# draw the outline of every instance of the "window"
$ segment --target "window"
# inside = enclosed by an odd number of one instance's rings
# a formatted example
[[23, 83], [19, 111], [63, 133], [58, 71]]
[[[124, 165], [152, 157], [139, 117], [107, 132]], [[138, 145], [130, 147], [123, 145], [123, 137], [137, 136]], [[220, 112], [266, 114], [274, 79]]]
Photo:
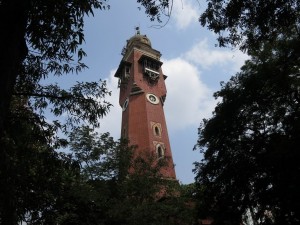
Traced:
[[156, 82], [159, 78], [160, 74], [159, 70], [161, 66], [162, 63], [159, 61], [153, 58], [148, 57], [143, 55], [140, 59], [139, 61], [143, 67], [144, 73], [144, 75], [148, 78], [149, 82]]
[[125, 66], [125, 76], [129, 76], [130, 74], [130, 67], [129, 66]]
[[144, 62], [144, 68], [148, 68], [155, 71], [158, 71], [160, 66], [156, 61], [148, 59], [145, 59]]
[[155, 134], [156, 136], [160, 136], [160, 131], [158, 127], [156, 125], [154, 129], [155, 130]]
[[129, 99], [127, 98], [123, 104], [122, 111], [125, 111], [127, 108], [129, 103]]
[[159, 158], [163, 157], [163, 151], [160, 145], [157, 150], [158, 155], [158, 159]]
[[164, 156], [164, 148], [161, 144], [157, 144], [156, 149], [157, 157], [159, 158], [163, 158]]
[[162, 131], [161, 124], [156, 122], [151, 122], [151, 126], [153, 133], [154, 136], [160, 138], [161, 138]]
[[122, 78], [124, 82], [127, 82], [130, 76], [130, 66], [126, 66], [125, 65], [124, 70], [123, 78]]

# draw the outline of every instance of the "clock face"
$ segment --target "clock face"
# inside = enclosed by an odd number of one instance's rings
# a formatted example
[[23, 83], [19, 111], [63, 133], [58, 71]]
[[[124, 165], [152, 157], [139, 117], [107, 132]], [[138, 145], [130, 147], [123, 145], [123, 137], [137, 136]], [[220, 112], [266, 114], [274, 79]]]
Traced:
[[126, 110], [129, 103], [129, 99], [127, 97], [125, 101], [126, 102], [124, 102], [122, 107], [122, 111], [125, 111]]
[[148, 93], [146, 96], [148, 101], [153, 104], [158, 104], [159, 102], [159, 98], [153, 94]]

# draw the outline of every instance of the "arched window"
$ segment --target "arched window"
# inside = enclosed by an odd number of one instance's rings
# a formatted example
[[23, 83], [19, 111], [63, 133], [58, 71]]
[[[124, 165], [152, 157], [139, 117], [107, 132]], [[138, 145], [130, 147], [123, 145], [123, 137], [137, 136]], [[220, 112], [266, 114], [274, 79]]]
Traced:
[[155, 134], [156, 136], [160, 136], [160, 130], [156, 125], [154, 129], [155, 130]]
[[127, 109], [129, 102], [129, 98], [126, 98], [126, 99], [123, 104], [122, 109], [122, 111], [125, 111]]
[[159, 143], [156, 147], [157, 157], [160, 158], [164, 157], [164, 150], [163, 145], [162, 147]]
[[153, 131], [153, 135], [157, 137], [161, 138], [162, 132], [161, 124], [160, 123], [152, 122], [151, 125]]

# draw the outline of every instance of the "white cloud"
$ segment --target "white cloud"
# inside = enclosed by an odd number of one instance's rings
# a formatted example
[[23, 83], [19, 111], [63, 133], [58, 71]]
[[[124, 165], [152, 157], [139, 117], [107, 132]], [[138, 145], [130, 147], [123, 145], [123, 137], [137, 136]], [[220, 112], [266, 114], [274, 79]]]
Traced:
[[[212, 96], [212, 92], [200, 79], [200, 71], [190, 63], [177, 57], [176, 59], [164, 60], [163, 71], [168, 77], [166, 80], [167, 90], [167, 97], [164, 108], [168, 125], [168, 129], [174, 131], [187, 128], [189, 126], [197, 126], [203, 118], [209, 118], [215, 106], [216, 102]], [[114, 105], [107, 116], [101, 120], [100, 132], [109, 132], [114, 138], [118, 139], [120, 136], [121, 118], [122, 112], [118, 102], [119, 96], [119, 90], [117, 86], [118, 79], [114, 77], [115, 71], [112, 71], [107, 79], [107, 87], [112, 91], [112, 95], [106, 98], [107, 101]]]
[[106, 132], [110, 132], [111, 136], [115, 138], [115, 139], [119, 139], [120, 138], [121, 126], [121, 119], [122, 111], [120, 106], [119, 105], [119, 94], [118, 83], [118, 79], [114, 77], [115, 71], [117, 70], [112, 70], [109, 76], [106, 80], [107, 84], [107, 88], [111, 91], [111, 96], [108, 96], [104, 99], [112, 104], [113, 104], [108, 115], [103, 118], [100, 122], [100, 131], [98, 131], [102, 133]]
[[[234, 71], [238, 71], [240, 67], [248, 57], [239, 51], [234, 52], [230, 50], [222, 49], [210, 50], [206, 39], [193, 46], [191, 50], [184, 54], [182, 58], [168, 59], [170, 60], [164, 59], [163, 71], [168, 77], [166, 81], [167, 89], [167, 98], [164, 107], [169, 130], [176, 131], [192, 126], [197, 126], [203, 118], [209, 118], [217, 102], [213, 97], [213, 92], [201, 79], [201, 73], [199, 69], [202, 67], [208, 70], [212, 68], [227, 67], [225, 68]], [[106, 98], [113, 106], [108, 114], [101, 122], [100, 132], [110, 132], [113, 137], [118, 139], [120, 135], [121, 119], [122, 112], [118, 100], [119, 98], [118, 79], [114, 77], [115, 70], [112, 70], [107, 80], [107, 87], [112, 91], [112, 95]]]
[[166, 81], [167, 89], [168, 91], [165, 106], [165, 112], [168, 124], [168, 130], [176, 130], [183, 129], [191, 125], [198, 125], [203, 118], [210, 117], [216, 103], [212, 95], [212, 91], [200, 80], [200, 73], [197, 68], [190, 63], [180, 58], [169, 60], [165, 60], [163, 66], [163, 71], [168, 77]]
[[198, 13], [195, 9], [195, 6], [191, 4], [191, 2], [187, 0], [174, 0], [173, 5], [172, 14], [172, 18], [174, 18], [177, 26], [178, 26], [179, 29], [183, 29], [189, 26], [192, 22], [198, 23], [199, 11]]
[[207, 69], [215, 65], [224, 67], [226, 66], [230, 66], [231, 70], [234, 71], [238, 71], [248, 57], [247, 55], [238, 50], [233, 51], [233, 50], [222, 48], [209, 49], [208, 39], [204, 39], [197, 44], [192, 47], [188, 52], [184, 54], [184, 57], [190, 61], [202, 67], [203, 68]]

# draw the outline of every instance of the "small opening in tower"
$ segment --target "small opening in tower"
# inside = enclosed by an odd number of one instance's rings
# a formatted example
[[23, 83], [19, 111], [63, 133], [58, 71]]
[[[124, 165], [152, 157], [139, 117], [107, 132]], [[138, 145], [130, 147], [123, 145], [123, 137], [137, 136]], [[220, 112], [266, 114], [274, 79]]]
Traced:
[[124, 73], [124, 79], [127, 80], [128, 80], [128, 79], [130, 76], [130, 67], [129, 66], [125, 66]]
[[157, 157], [160, 158], [164, 157], [164, 151], [162, 147], [163, 146], [158, 145], [157, 148]]
[[156, 136], [160, 136], [160, 130], [156, 125], [155, 127], [155, 134]]
[[130, 74], [130, 68], [131, 67], [127, 66], [125, 68], [125, 74]]

